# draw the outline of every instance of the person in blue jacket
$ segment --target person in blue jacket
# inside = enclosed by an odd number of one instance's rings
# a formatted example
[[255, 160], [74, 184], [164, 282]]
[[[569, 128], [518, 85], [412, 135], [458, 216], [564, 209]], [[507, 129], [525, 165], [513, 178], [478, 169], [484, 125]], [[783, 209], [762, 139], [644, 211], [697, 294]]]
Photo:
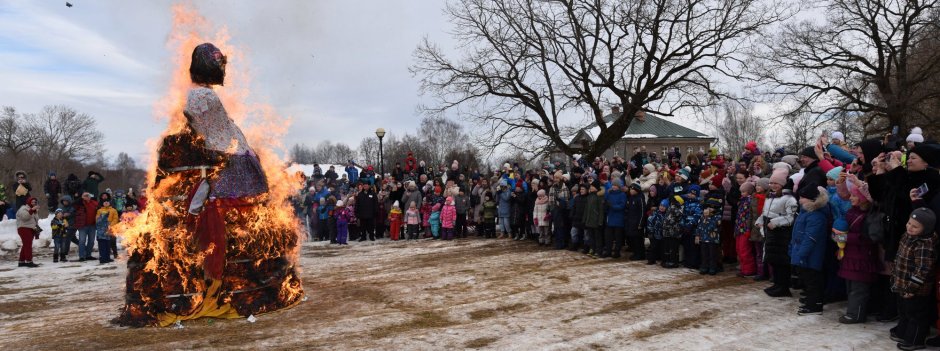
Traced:
[[627, 199], [626, 194], [621, 190], [622, 182], [620, 179], [613, 179], [610, 191], [606, 192], [605, 199], [606, 229], [602, 248], [599, 257], [604, 258], [610, 257], [615, 258], [620, 258], [622, 246], [624, 239], [624, 217]]
[[792, 266], [800, 267], [800, 277], [805, 286], [806, 297], [803, 304], [798, 311], [798, 315], [821, 314], [823, 306], [823, 290], [824, 286], [823, 263], [826, 250], [829, 218], [828, 193], [824, 187], [803, 187], [799, 193], [799, 203], [802, 210], [794, 222], [789, 250]]
[[683, 253], [682, 256], [682, 262], [684, 267], [692, 269], [700, 269], [701, 251], [700, 245], [696, 243], [696, 229], [702, 217], [703, 211], [699, 198], [701, 187], [696, 184], [688, 185], [688, 191], [685, 195], [685, 202], [683, 208], [683, 217], [680, 222], [681, 240]]
[[350, 184], [357, 184], [359, 177], [359, 172], [355, 165], [355, 160], [349, 160], [347, 165], [345, 168], [345, 172], [347, 173], [347, 177]]
[[631, 183], [628, 188], [626, 198], [625, 211], [624, 230], [628, 248], [632, 253], [630, 260], [633, 261], [646, 259], [646, 250], [644, 237], [641, 228], [646, 207], [645, 198], [643, 194], [639, 183]]

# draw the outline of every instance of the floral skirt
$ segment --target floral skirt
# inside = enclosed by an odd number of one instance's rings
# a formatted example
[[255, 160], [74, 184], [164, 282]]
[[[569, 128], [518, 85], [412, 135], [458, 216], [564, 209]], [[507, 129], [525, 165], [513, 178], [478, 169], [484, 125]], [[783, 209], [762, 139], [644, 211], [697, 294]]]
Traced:
[[268, 191], [268, 182], [256, 155], [240, 154], [238, 155], [231, 155], [212, 186], [212, 190], [210, 196], [218, 198], [239, 198], [257, 195], [264, 193]]

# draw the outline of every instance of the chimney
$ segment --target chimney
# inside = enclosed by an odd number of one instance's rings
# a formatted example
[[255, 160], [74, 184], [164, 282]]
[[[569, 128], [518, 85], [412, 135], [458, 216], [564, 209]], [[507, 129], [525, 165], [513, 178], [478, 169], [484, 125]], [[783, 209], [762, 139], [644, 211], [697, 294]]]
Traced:
[[613, 115], [617, 115], [621, 113], [620, 109], [620, 105], [613, 105], [611, 108], [611, 112]]
[[645, 112], [641, 110], [635, 114], [635, 119], [642, 122], [645, 121]]

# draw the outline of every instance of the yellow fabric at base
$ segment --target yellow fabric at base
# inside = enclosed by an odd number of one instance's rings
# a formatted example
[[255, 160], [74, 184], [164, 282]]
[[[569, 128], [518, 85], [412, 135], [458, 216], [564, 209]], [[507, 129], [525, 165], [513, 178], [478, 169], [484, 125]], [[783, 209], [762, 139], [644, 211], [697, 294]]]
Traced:
[[212, 280], [212, 284], [208, 288], [204, 299], [198, 310], [189, 315], [182, 316], [170, 313], [161, 314], [157, 316], [159, 326], [164, 327], [168, 326], [178, 321], [192, 320], [205, 317], [229, 319], [242, 318], [230, 304], [225, 304], [220, 306], [217, 304], [222, 282], [221, 280]]

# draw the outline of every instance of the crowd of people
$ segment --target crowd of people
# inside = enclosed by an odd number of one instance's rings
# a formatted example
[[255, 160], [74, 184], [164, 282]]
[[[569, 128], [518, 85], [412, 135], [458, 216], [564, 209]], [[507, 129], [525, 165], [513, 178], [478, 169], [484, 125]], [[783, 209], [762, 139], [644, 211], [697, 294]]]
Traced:
[[637, 147], [629, 160], [620, 157], [571, 160], [570, 164], [556, 164], [528, 170], [507, 162], [497, 173], [459, 167], [458, 161], [435, 168], [410, 156], [382, 178], [369, 165], [361, 172], [352, 159], [341, 174], [331, 166], [324, 174], [317, 164], [311, 177], [302, 176], [303, 186], [294, 202], [298, 217], [304, 219], [310, 239], [338, 244], [388, 237], [392, 240], [440, 239], [451, 240], [472, 234], [487, 238], [536, 241], [541, 246], [577, 251], [595, 258], [640, 260], [669, 269], [684, 267], [712, 276], [734, 266], [738, 277], [770, 283], [764, 291], [770, 297], [785, 298], [800, 290], [798, 315], [821, 314], [826, 303], [848, 300], [839, 323], [897, 322], [888, 335], [904, 351], [940, 345], [940, 336], [928, 338], [932, 321], [940, 328], [937, 258], [936, 212], [940, 211], [940, 144], [926, 142], [920, 128], [914, 128], [906, 139], [893, 134], [848, 144], [841, 133], [820, 136], [812, 148], [760, 152], [758, 144], [749, 141], [740, 155], [719, 154], [715, 149], [683, 156], [677, 148], [662, 156]]
[[[128, 223], [136, 217], [146, 204], [146, 198], [133, 189], [112, 191], [109, 187], [102, 192], [100, 188], [104, 178], [99, 172], [89, 171], [86, 178], [82, 180], [74, 174], [69, 174], [64, 183], [60, 182], [54, 172], [49, 173], [42, 187], [48, 212], [52, 215], [50, 226], [53, 246], [53, 263], [68, 262], [71, 244], [77, 245], [78, 261], [83, 262], [96, 260], [101, 264], [111, 263], [118, 257], [116, 231], [121, 223]], [[33, 239], [38, 239], [42, 229], [39, 225], [39, 199], [34, 192], [26, 172], [18, 171], [14, 173], [15, 180], [9, 189], [0, 183], [0, 214], [5, 215], [7, 219], [15, 219], [18, 233], [22, 241], [18, 263], [19, 267], [35, 268], [41, 265], [33, 261]], [[100, 258], [91, 256], [97, 241]]]

